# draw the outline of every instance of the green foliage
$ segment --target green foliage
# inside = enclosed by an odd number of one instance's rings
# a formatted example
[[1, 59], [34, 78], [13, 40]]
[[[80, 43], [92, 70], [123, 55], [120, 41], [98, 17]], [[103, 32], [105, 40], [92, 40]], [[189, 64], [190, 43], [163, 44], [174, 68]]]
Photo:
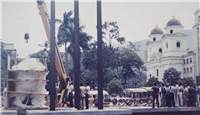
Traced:
[[152, 87], [155, 82], [157, 85], [162, 83], [163, 82], [158, 81], [158, 79], [154, 77], [150, 78], [146, 84], [143, 86], [148, 87]]
[[[45, 51], [41, 50], [37, 52], [32, 54], [29, 54], [30, 58], [42, 58], [44, 52]], [[50, 51], [47, 50], [48, 55], [50, 56]]]
[[179, 81], [181, 79], [180, 75], [181, 77], [181, 72], [178, 71], [174, 68], [172, 67], [170, 68], [166, 70], [165, 69], [163, 80], [164, 83], [174, 83], [175, 81]]
[[[57, 37], [58, 41], [58, 45], [61, 46], [61, 45], [65, 45], [65, 61], [68, 62], [68, 55], [66, 54], [70, 53], [73, 58], [74, 59], [75, 59], [74, 52], [75, 45], [74, 40], [75, 35], [73, 34], [75, 33], [74, 30], [75, 25], [74, 24], [74, 18], [71, 17], [73, 13], [74, 12], [70, 11], [67, 13], [65, 12], [63, 16], [63, 21], [57, 19], [57, 23], [58, 22], [62, 24], [59, 26]], [[93, 37], [89, 35], [85, 32], [83, 31], [85, 27], [86, 26], [79, 25], [79, 44], [83, 51], [88, 50], [89, 50], [88, 42], [93, 38]], [[65, 63], [65, 68], [67, 74], [68, 72], [68, 63]], [[69, 46], [66, 44], [69, 43]], [[85, 79], [83, 78], [81, 77], [81, 79]], [[75, 64], [74, 62], [73, 64]], [[83, 73], [82, 71], [81, 73]], [[75, 65], [74, 66], [75, 68]]]
[[118, 79], [114, 78], [114, 79], [109, 82], [111, 83], [108, 83], [108, 91], [109, 95], [115, 94], [122, 95], [123, 95], [123, 87], [121, 83]]
[[[118, 66], [119, 58], [118, 48], [115, 48], [111, 46], [112, 47], [107, 46], [104, 42], [102, 45], [102, 66], [104, 70], [102, 71], [106, 72], [107, 70], [107, 68], [109, 68], [113, 69], [117, 67]], [[91, 43], [89, 48], [89, 50], [85, 51], [85, 54], [83, 60], [83, 64], [86, 69], [92, 70], [96, 70], [97, 68], [97, 43], [95, 42], [96, 43]]]
[[94, 71], [90, 71], [86, 73], [85, 78], [86, 78], [85, 82], [88, 83], [89, 83], [90, 87], [94, 89], [97, 85], [98, 83], [97, 76], [97, 72], [95, 69]]
[[192, 84], [194, 83], [194, 79], [192, 77], [188, 77], [186, 78], [180, 79], [180, 83], [183, 84], [189, 84], [187, 85]]
[[111, 44], [113, 43], [111, 41], [114, 39], [118, 41], [116, 42], [120, 42], [118, 43], [123, 44], [125, 42], [125, 38], [124, 37], [120, 37], [119, 34], [119, 25], [118, 27], [117, 22], [108, 22], [106, 21], [102, 26], [102, 34], [103, 38], [107, 39], [106, 35], [107, 37], [108, 35], [109, 41], [109, 46], [113, 46]]
[[141, 59], [137, 54], [133, 52], [126, 48], [124, 48], [120, 50], [120, 62], [119, 60], [120, 65], [122, 68], [122, 76], [124, 80], [124, 83], [123, 83], [125, 86], [126, 80], [129, 76], [130, 77], [136, 76], [135, 69], [134, 71], [135, 68], [139, 70], [140, 70], [144, 62]]
[[[102, 54], [103, 52], [102, 59], [103, 76], [104, 80], [103, 81], [105, 87], [114, 77], [119, 78], [120, 75], [119, 74], [117, 70], [119, 62], [119, 53], [117, 51], [118, 49], [111, 46], [112, 47], [107, 46], [106, 44], [102, 44]], [[90, 46], [90, 50], [85, 51], [84, 57], [83, 58], [83, 62], [82, 62], [84, 67], [90, 71], [96, 71], [97, 69], [97, 43], [95, 42], [96, 43], [92, 43], [88, 46]]]
[[[74, 12], [70, 11], [67, 13], [65, 12], [63, 17], [63, 22], [62, 21], [58, 21], [63, 23], [60, 26], [59, 26], [57, 38], [58, 40], [58, 45], [63, 45], [69, 42], [70, 44], [67, 49], [68, 49], [69, 53], [73, 56], [74, 52], [74, 46], [75, 48], [74, 39], [75, 35], [74, 34], [74, 18], [71, 18], [71, 17], [73, 13]], [[80, 38], [79, 43], [80, 47], [84, 50], [89, 49], [88, 43], [93, 37], [89, 35], [85, 32], [83, 32], [83, 31], [85, 27], [86, 26], [79, 25], [79, 40]]]
[[135, 72], [138, 74], [132, 78], [135, 80], [133, 80], [133, 84], [135, 88], [142, 87], [146, 81], [146, 74], [140, 71]]
[[127, 48], [133, 52], [140, 51], [140, 41], [134, 42], [128, 41]]
[[103, 77], [104, 84], [106, 85], [114, 78], [120, 79], [118, 78], [120, 78], [120, 75], [118, 71], [116, 70], [118, 69], [114, 69], [112, 70], [111, 68], [107, 68], [105, 75]]

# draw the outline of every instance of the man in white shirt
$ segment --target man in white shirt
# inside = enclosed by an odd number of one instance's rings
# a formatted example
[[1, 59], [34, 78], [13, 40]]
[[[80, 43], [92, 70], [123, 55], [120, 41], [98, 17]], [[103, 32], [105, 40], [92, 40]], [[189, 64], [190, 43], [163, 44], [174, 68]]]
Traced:
[[159, 106], [161, 106], [161, 84], [158, 85], [159, 89], [159, 93], [158, 96]]
[[177, 82], [175, 82], [175, 89], [174, 96], [175, 106], [178, 107], [179, 105], [179, 100], [178, 96], [179, 86]]
[[88, 99], [89, 97], [90, 87], [88, 83], [86, 83], [85, 86], [85, 97], [86, 109], [89, 109]]
[[184, 90], [183, 86], [179, 84], [179, 89], [178, 93], [180, 104], [180, 106], [183, 106], [183, 90]]
[[188, 92], [188, 88], [187, 84], [184, 85], [183, 96], [184, 102], [184, 106], [187, 106], [187, 100]]
[[[85, 85], [84, 87], [82, 83], [81, 82], [80, 89], [80, 99], [82, 103], [81, 110], [85, 109], [84, 108], [84, 104], [85, 92]], [[80, 105], [81, 105], [81, 104], [80, 103]]]

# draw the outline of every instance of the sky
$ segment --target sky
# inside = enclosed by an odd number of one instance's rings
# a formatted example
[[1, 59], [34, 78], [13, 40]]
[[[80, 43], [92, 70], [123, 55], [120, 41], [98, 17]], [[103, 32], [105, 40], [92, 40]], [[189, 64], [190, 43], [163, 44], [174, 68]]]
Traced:
[[[185, 30], [191, 29], [194, 24], [194, 12], [199, 8], [199, 4], [198, 0], [193, 0], [189, 1], [183, 0], [175, 0], [175, 2], [163, 0], [159, 0], [163, 2], [153, 1], [148, 2], [144, 0], [140, 2], [136, 0], [124, 0], [126, 1], [118, 0], [102, 0], [102, 25], [105, 21], [116, 22], [118, 24], [121, 37], [125, 37], [126, 41], [139, 41], [145, 39], [147, 39], [152, 29], [155, 29], [156, 25], [164, 31], [164, 27], [166, 27], [167, 22], [172, 19], [173, 16], [180, 21], [183, 26]], [[37, 45], [40, 44], [44, 44], [47, 39], [46, 35], [40, 15], [35, 0], [30, 0], [30, 2], [25, 2], [25, 0], [1, 0], [0, 4], [1, 20], [1, 27], [2, 31], [0, 32], [1, 38], [6, 43], [13, 43], [15, 48], [19, 54], [19, 58], [26, 58], [29, 54], [34, 53], [45, 48]], [[97, 10], [96, 12], [97, 5], [96, 0], [80, 0], [79, 5], [79, 16], [81, 24], [87, 27], [83, 30], [93, 37], [93, 41], [96, 40], [97, 42], [97, 31], [96, 27], [97, 23]], [[56, 19], [63, 20], [63, 16], [64, 12], [69, 12], [70, 10], [74, 10], [74, 4], [73, 0], [68, 0], [64, 2], [61, 0], [56, 1]], [[29, 42], [25, 44], [24, 35], [25, 33], [29, 33]], [[49, 13], [50, 15], [50, 4], [49, 0], [45, 0], [46, 2]], [[56, 23], [56, 35], [57, 37], [58, 28], [60, 24]], [[64, 52], [64, 47], [61, 47], [59, 51]]]

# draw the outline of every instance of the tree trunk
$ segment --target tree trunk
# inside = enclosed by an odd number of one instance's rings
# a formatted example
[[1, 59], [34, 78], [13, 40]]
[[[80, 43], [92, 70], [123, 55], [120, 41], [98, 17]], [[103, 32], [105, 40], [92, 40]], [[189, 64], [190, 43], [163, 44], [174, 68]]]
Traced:
[[66, 75], [68, 78], [69, 73], [68, 75], [68, 52], [67, 43], [65, 43], [65, 67]]

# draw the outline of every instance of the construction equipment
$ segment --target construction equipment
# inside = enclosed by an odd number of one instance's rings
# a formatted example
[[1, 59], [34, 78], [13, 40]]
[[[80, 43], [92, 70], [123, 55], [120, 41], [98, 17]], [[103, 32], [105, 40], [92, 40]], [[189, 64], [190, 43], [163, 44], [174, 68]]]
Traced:
[[[62, 101], [64, 96], [63, 97], [66, 87], [68, 88], [68, 85], [71, 80], [70, 77], [67, 77], [66, 74], [60, 54], [58, 47], [57, 42], [54, 43], [56, 43], [55, 50], [55, 64], [61, 86], [61, 90], [60, 93], [62, 93], [57, 95], [61, 95], [59, 101], [58, 106], [61, 106]], [[38, 5], [39, 13], [42, 19], [42, 20], [44, 27], [47, 37], [49, 43], [50, 45], [50, 22], [49, 24], [50, 20], [49, 15], [46, 5], [44, 1], [37, 1]]]

